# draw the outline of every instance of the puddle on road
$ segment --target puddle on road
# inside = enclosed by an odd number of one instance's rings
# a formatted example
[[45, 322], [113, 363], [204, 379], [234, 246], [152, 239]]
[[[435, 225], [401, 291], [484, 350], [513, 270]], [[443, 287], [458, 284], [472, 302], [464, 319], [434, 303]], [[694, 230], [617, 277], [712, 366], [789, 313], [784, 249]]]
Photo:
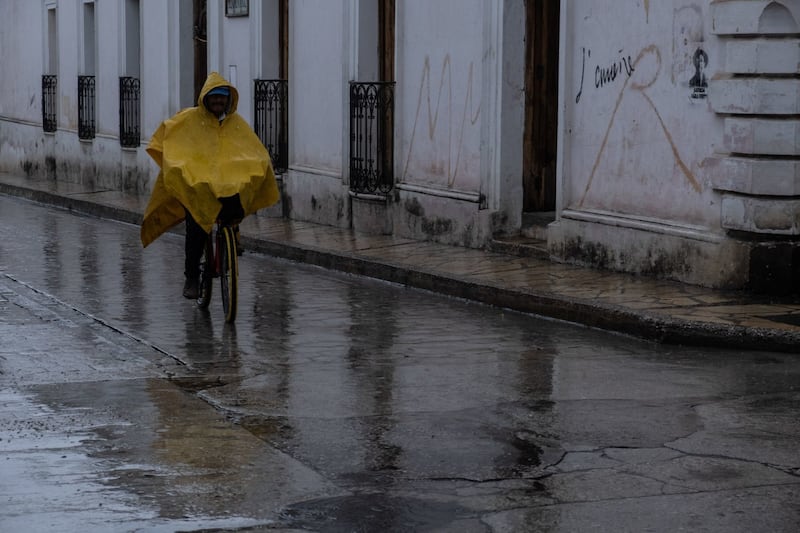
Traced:
[[[306, 497], [324, 497], [342, 494], [325, 480], [287, 456], [276, 451], [226, 419], [202, 401], [164, 381], [151, 379], [33, 386], [24, 394], [6, 390], [0, 392], [3, 409], [0, 413], [0, 457], [4, 474], [0, 478], [0, 501], [4, 502], [0, 520], [0, 530], [13, 531], [139, 529], [171, 531], [186, 529], [241, 528], [267, 524], [281, 507]], [[32, 526], [29, 517], [37, 517]]]

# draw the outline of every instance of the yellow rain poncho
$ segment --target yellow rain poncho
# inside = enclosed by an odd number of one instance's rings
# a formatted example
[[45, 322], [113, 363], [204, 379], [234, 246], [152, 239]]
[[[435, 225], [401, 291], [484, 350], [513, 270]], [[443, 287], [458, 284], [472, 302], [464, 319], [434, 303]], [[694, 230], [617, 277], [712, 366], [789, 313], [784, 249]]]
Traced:
[[[185, 109], [160, 124], [147, 148], [147, 152], [161, 168], [144, 215], [141, 230], [141, 241], [145, 247], [169, 229], [184, 220], [186, 208], [198, 224], [209, 233], [222, 206], [218, 199], [239, 194], [245, 216], [278, 202], [279, 194], [269, 154], [248, 123], [237, 113], [238, 93], [219, 73], [211, 72], [200, 93], [197, 107]], [[204, 98], [211, 89], [225, 85], [230, 88], [230, 107], [222, 122], [204, 106]]]

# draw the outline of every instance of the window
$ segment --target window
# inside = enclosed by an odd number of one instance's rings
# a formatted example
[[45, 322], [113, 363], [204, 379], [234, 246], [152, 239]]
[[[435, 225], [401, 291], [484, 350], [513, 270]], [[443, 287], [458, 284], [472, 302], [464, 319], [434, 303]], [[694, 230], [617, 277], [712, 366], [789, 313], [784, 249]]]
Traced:
[[226, 0], [225, 7], [225, 15], [229, 17], [247, 16], [249, 12], [249, 0]]
[[350, 191], [361, 194], [388, 194], [394, 187], [394, 92], [395, 0], [372, 0], [361, 3], [359, 47], [359, 76], [363, 81], [350, 81]]
[[394, 82], [378, 82], [370, 83], [350, 82], [350, 190], [356, 193], [375, 194], [387, 194], [394, 186], [393, 130], [394, 108]]
[[58, 43], [57, 20], [57, 12], [55, 8], [48, 8], [47, 13], [47, 40], [46, 44], [47, 56], [47, 68], [46, 72], [49, 74], [57, 74], [58, 70]]
[[80, 139], [87, 140], [95, 138], [96, 129], [95, 118], [95, 76], [78, 76], [78, 134]]
[[138, 79], [133, 77], [120, 77], [120, 83], [119, 98], [120, 130], [119, 134], [121, 147], [138, 147], [140, 143], [140, 83]]
[[57, 128], [57, 88], [58, 52], [57, 12], [54, 4], [48, 4], [47, 9], [47, 30], [45, 47], [46, 53], [46, 73], [42, 77], [42, 112], [43, 130], [46, 132], [55, 132]]
[[286, 80], [255, 80], [254, 105], [255, 109], [254, 130], [270, 154], [275, 172], [279, 174], [285, 172], [288, 166], [288, 85]]
[[125, 73], [129, 76], [138, 78], [140, 75], [141, 34], [140, 29], [140, 0], [126, 0], [125, 7]]
[[55, 132], [57, 128], [56, 103], [57, 89], [57, 75], [42, 75], [42, 102], [43, 124], [43, 130], [46, 132]]
[[95, 5], [92, 1], [84, 4], [83, 9], [83, 36], [84, 40], [83, 47], [83, 73], [86, 75], [94, 75], [96, 67], [96, 30]]

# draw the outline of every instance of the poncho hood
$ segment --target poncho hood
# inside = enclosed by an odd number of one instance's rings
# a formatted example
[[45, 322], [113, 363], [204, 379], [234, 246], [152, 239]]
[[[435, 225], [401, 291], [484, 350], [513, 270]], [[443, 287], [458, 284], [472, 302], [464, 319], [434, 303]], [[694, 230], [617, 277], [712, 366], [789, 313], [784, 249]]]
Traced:
[[221, 75], [216, 72], [212, 72], [208, 76], [199, 94], [197, 102], [197, 106], [211, 113], [207, 108], [205, 104], [205, 99], [209, 92], [213, 89], [221, 87], [227, 87], [230, 91], [230, 100], [226, 113], [229, 114], [235, 113], [238, 107], [239, 95], [235, 87], [231, 86]]
[[[146, 151], [160, 168], [144, 217], [141, 230], [142, 245], [146, 246], [172, 227], [185, 219], [185, 208], [205, 231], [210, 232], [221, 207], [220, 198], [239, 195], [246, 216], [278, 202], [279, 194], [269, 153], [248, 123], [236, 112], [239, 96], [237, 90], [218, 73], [212, 71], [199, 94], [197, 106], [183, 110], [161, 123], [153, 135]], [[205, 107], [205, 97], [214, 87], [230, 87], [230, 100], [227, 114], [220, 120]]]

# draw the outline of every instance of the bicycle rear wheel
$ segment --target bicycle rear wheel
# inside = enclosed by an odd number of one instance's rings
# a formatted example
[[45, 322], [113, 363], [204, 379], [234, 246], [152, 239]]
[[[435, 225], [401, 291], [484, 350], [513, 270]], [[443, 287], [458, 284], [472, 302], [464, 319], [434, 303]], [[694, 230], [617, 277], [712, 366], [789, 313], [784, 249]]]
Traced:
[[235, 320], [237, 311], [238, 285], [238, 264], [237, 247], [233, 228], [229, 226], [224, 226], [221, 230], [222, 233], [220, 255], [220, 274], [223, 308], [226, 322], [230, 323]]
[[210, 234], [205, 245], [200, 264], [199, 291], [197, 302], [198, 308], [207, 309], [211, 301], [212, 287], [212, 281], [214, 276], [215, 270], [212, 241]]

